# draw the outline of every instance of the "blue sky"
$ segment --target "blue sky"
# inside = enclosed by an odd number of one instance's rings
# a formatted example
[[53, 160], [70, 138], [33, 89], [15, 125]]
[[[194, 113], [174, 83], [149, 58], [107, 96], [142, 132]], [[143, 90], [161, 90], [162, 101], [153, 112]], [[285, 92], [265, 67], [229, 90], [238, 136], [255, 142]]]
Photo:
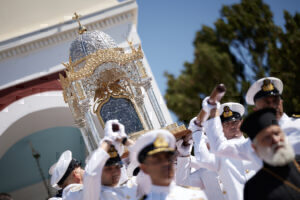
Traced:
[[[228, 5], [240, 2], [239, 0], [137, 0], [138, 7], [138, 32], [142, 42], [142, 46], [163, 96], [167, 87], [166, 82], [167, 81], [163, 74], [167, 71], [178, 76], [183, 68], [183, 63], [186, 61], [192, 62], [194, 48], [192, 44], [197, 30], [200, 30], [202, 25], [212, 26], [215, 21], [220, 15], [220, 10], [223, 5]], [[291, 13], [300, 12], [300, 0], [264, 0], [270, 7], [273, 13], [275, 24], [284, 26], [283, 10], [287, 10]]]
[[[222, 6], [240, 2], [239, 0], [137, 0], [139, 8], [138, 19], [138, 32], [142, 41], [142, 45], [153, 72], [158, 83], [161, 91], [164, 95], [166, 88], [166, 78], [162, 75], [166, 71], [178, 75], [183, 68], [183, 63], [186, 61], [193, 61], [193, 54], [194, 48], [192, 44], [197, 30], [200, 30], [202, 25], [212, 26], [215, 21], [220, 15], [220, 10]], [[300, 0], [265, 0], [273, 12], [275, 23], [279, 25], [284, 25], [283, 10], [285, 9], [294, 14], [296, 11], [300, 12]]]

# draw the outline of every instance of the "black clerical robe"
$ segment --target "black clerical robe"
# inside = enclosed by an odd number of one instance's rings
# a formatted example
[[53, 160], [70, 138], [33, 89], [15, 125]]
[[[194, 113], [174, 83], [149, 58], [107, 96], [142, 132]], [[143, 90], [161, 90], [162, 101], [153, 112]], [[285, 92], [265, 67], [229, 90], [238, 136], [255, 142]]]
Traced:
[[[294, 161], [282, 167], [274, 167], [269, 165], [265, 163], [262, 169], [246, 183], [244, 190], [244, 200], [300, 200], [300, 170], [297, 168], [296, 161]], [[290, 186], [289, 183], [293, 184], [298, 190]], [[269, 170], [274, 174], [271, 174], [268, 172]], [[290, 182], [285, 184], [284, 181]], [[281, 177], [282, 181], [281, 179], [275, 176]]]

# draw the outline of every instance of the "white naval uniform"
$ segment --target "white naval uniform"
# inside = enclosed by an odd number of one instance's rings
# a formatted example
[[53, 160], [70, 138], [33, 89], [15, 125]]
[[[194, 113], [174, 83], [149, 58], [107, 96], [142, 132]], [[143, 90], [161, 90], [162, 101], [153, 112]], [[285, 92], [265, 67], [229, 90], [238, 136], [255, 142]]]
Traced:
[[294, 150], [296, 155], [300, 155], [300, 119], [296, 119], [288, 117], [285, 113], [284, 113], [278, 122], [281, 128], [286, 135], [288, 139], [289, 143], [290, 143]]
[[118, 187], [112, 187], [102, 186], [101, 191], [101, 195], [100, 199], [109, 200], [132, 200], [137, 199], [136, 193], [137, 189], [137, 187], [135, 183], [131, 181], [131, 179], [124, 184]]
[[[107, 200], [130, 200], [137, 199], [135, 195], [136, 193], [136, 186], [129, 181], [127, 181], [127, 183], [119, 187], [112, 187], [102, 186], [101, 188], [100, 199]], [[64, 191], [63, 196], [63, 200], [82, 200], [84, 199], [83, 194], [83, 185], [81, 184], [70, 184]], [[51, 198], [51, 200], [58, 200], [62, 198], [60, 198]], [[92, 192], [94, 191], [89, 191]]]
[[[213, 152], [220, 156], [223, 156], [232, 158], [249, 160], [255, 162], [260, 165], [262, 165], [262, 161], [256, 154], [253, 149], [251, 145], [252, 143], [250, 139], [241, 140], [237, 143], [233, 140], [228, 140], [224, 137], [223, 133], [223, 129], [219, 116], [209, 120], [204, 123], [205, 128], [211, 133], [207, 135]], [[278, 122], [280, 127], [286, 135], [290, 144], [291, 144], [296, 154], [296, 155], [300, 155], [300, 119], [295, 119], [288, 117], [285, 113]]]
[[206, 194], [208, 199], [217, 200], [223, 200], [225, 199], [223, 193], [222, 194], [223, 188], [223, 184], [222, 184], [218, 175], [215, 171], [212, 171], [205, 168], [199, 168], [199, 164], [198, 166], [195, 156], [190, 156], [188, 157], [178, 157], [177, 159], [176, 176], [176, 183], [179, 185], [188, 186], [199, 187], [204, 190]]
[[[99, 148], [93, 152], [85, 168], [84, 178], [83, 181], [83, 186], [82, 184], [72, 184], [66, 187], [63, 192], [63, 200], [100, 200], [98, 199], [105, 200], [125, 200], [136, 199], [136, 185], [129, 180], [121, 186], [117, 187], [109, 187], [101, 185], [101, 181], [102, 171], [105, 164], [109, 157], [108, 153], [101, 148]], [[79, 186], [75, 188], [76, 187], [74, 185]]]
[[137, 189], [136, 185], [133, 181], [129, 180], [121, 186], [117, 187], [109, 187], [101, 185], [101, 181], [102, 171], [105, 164], [109, 157], [108, 153], [99, 147], [93, 154], [88, 162], [85, 170], [84, 183], [84, 199], [91, 200], [111, 200], [136, 199], [136, 193]]
[[[225, 199], [243, 200], [243, 191], [245, 183], [261, 168], [261, 161], [259, 160], [253, 162], [246, 160], [237, 159], [218, 156], [207, 149], [206, 142], [203, 135], [199, 137], [193, 137], [196, 144], [200, 144], [197, 146], [195, 145], [195, 153], [196, 157], [199, 162], [199, 166], [204, 167], [217, 172], [219, 175], [224, 187], [223, 192]], [[222, 128], [221, 122], [219, 117], [210, 120], [206, 122], [205, 128], [209, 141], [211, 149], [216, 149], [218, 148], [212, 144], [218, 143], [218, 140], [210, 138], [210, 135], [213, 135], [212, 131], [218, 130], [218, 133], [224, 135]], [[222, 139], [226, 140], [228, 143], [237, 145], [242, 144], [246, 142], [246, 140], [243, 136], [239, 138], [235, 139], [228, 140], [223, 136]], [[230, 153], [229, 151], [225, 153]]]
[[81, 184], [71, 184], [69, 185], [65, 188], [64, 189], [62, 195], [62, 199], [65, 200], [82, 200], [83, 198], [83, 185]]
[[60, 197], [52, 197], [47, 200], [62, 200], [62, 198]]
[[220, 117], [215, 117], [205, 122], [204, 125], [207, 135], [207, 137], [209, 141], [211, 152], [219, 156], [230, 158], [246, 160], [250, 161], [261, 167], [262, 167], [262, 161], [256, 154], [254, 150], [251, 145], [252, 144], [250, 139], [248, 137], [247, 139], [242, 136], [240, 138], [228, 140], [225, 137], [223, 131], [222, 123], [221, 122]]
[[207, 200], [207, 198], [203, 190], [190, 189], [179, 186], [178, 186], [173, 182], [168, 186], [160, 186], [152, 185], [151, 187], [150, 194], [149, 192], [145, 199], [146, 200], [194, 200]]

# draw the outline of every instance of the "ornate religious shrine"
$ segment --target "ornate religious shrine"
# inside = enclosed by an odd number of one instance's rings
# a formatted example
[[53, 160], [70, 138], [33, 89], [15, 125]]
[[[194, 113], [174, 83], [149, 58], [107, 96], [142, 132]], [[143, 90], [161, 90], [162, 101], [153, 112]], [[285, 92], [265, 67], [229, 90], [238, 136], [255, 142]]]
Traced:
[[79, 25], [78, 36], [71, 44], [69, 52], [69, 63], [62, 63], [65, 67], [65, 75], [60, 74], [60, 80], [63, 90], [64, 101], [68, 104], [74, 118], [76, 125], [80, 128], [85, 143], [89, 152], [97, 148], [99, 142], [103, 135], [96, 127], [100, 125], [103, 131], [106, 120], [117, 119], [125, 126], [126, 133], [133, 139], [146, 131], [154, 128], [152, 122], [146, 109], [144, 99], [146, 94], [150, 101], [161, 128], [167, 128], [173, 132], [177, 132], [185, 129], [184, 125], [179, 127], [175, 124], [167, 126], [162, 111], [154, 93], [151, 83], [151, 77], [148, 76], [142, 61], [144, 55], [140, 45], [136, 49], [130, 41], [128, 50], [118, 47], [113, 39], [105, 33], [100, 31], [89, 31], [79, 22], [79, 17], [76, 13], [73, 19], [77, 20]]

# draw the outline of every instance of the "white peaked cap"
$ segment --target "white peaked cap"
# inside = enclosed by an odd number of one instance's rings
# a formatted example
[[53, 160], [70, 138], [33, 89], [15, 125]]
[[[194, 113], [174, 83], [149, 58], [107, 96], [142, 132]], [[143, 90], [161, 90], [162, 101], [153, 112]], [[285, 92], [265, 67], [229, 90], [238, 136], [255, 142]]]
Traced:
[[278, 91], [281, 96], [283, 89], [283, 84], [281, 80], [277, 78], [273, 77], [264, 77], [266, 78], [262, 78], [253, 83], [249, 89], [248, 90], [246, 96], [246, 101], [248, 105], [255, 105], [254, 98], [255, 95], [260, 91], [261, 91], [264, 81], [265, 80], [267, 79], [271, 81], [271, 82]]
[[[138, 139], [135, 143], [130, 149], [130, 157], [131, 161], [136, 161], [140, 163], [138, 158], [140, 153], [146, 147], [151, 145], [155, 146], [153, 147], [155, 148], [148, 152], [148, 156], [150, 152], [151, 154], [152, 155], [161, 152], [174, 151], [175, 149], [175, 138], [172, 133], [166, 130], [161, 129], [159, 130], [154, 130], [146, 133], [138, 138]], [[160, 145], [156, 145], [158, 140], [160, 140], [159, 144], [162, 144]]]
[[66, 172], [70, 163], [71, 163], [72, 159], [72, 153], [70, 150], [66, 150], [68, 151], [63, 152], [59, 158], [59, 160], [53, 165], [51, 167], [49, 171], [49, 174], [52, 175], [51, 178], [51, 186], [57, 189], [60, 187], [56, 184], [59, 182]]
[[219, 111], [220, 116], [224, 111], [224, 107], [226, 107], [226, 106], [230, 108], [231, 111], [238, 112], [242, 117], [244, 114], [245, 110], [244, 106], [238, 103], [232, 102], [226, 102], [228, 103], [221, 104]]

